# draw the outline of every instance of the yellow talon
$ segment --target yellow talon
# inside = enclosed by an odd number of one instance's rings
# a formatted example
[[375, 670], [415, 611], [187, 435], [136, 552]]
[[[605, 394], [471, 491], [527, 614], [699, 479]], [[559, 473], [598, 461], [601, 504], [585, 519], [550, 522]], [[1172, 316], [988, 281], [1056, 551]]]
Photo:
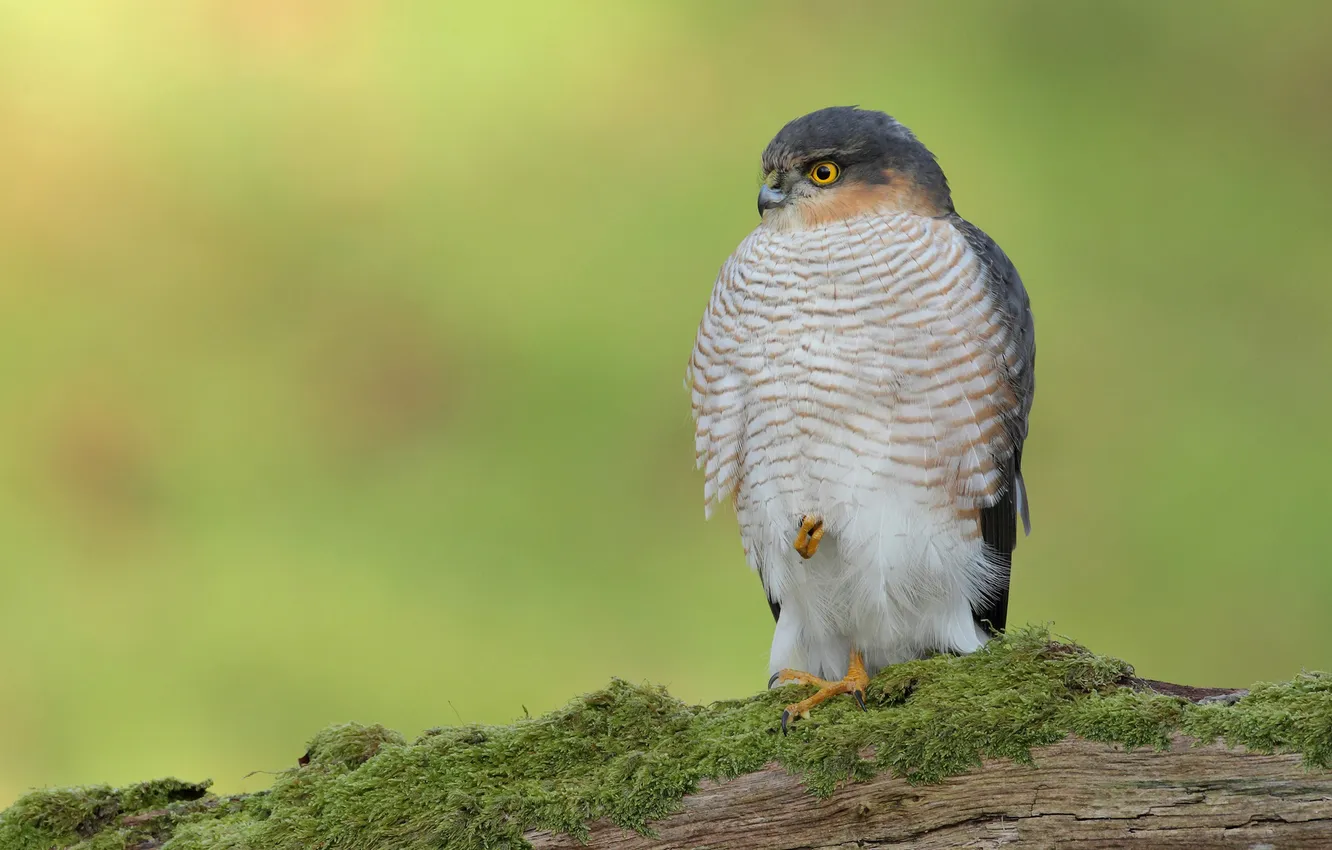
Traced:
[[814, 685], [821, 689], [832, 687], [834, 683], [805, 672], [789, 669], [782, 669], [773, 678], [776, 685], [791, 684], [805, 684]]
[[809, 559], [814, 555], [825, 532], [824, 523], [821, 517], [806, 515], [802, 517], [801, 525], [794, 543], [794, 549], [805, 559]]
[[841, 681], [831, 682], [801, 671], [786, 669], [779, 671], [774, 678], [778, 684], [796, 683], [816, 685], [819, 689], [816, 693], [802, 701], [787, 706], [782, 713], [781, 723], [783, 734], [787, 733], [790, 724], [797, 719], [808, 719], [812, 708], [834, 696], [845, 694], [851, 694], [861, 709], [865, 710], [865, 693], [869, 680], [862, 655], [853, 649], [850, 654], [847, 674]]

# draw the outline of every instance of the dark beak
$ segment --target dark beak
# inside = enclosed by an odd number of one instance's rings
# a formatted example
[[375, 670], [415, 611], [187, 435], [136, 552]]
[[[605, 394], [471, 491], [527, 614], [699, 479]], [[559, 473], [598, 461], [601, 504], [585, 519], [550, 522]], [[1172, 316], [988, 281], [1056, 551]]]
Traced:
[[772, 188], [765, 184], [761, 188], [758, 197], [757, 205], [760, 216], [767, 210], [779, 206], [785, 202], [787, 196], [782, 192]]

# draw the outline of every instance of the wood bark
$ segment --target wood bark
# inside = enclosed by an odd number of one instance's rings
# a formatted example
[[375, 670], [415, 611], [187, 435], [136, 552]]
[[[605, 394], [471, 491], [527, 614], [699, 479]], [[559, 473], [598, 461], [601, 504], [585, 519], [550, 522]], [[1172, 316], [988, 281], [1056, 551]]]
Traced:
[[[851, 850], [933, 850], [937, 848], [1087, 850], [1118, 848], [1243, 848], [1250, 850], [1332, 850], [1332, 771], [1306, 771], [1299, 755], [1263, 755], [1214, 744], [1200, 746], [1178, 734], [1169, 751], [1129, 750], [1072, 737], [1034, 752], [1035, 765], [1021, 765], [1008, 760], [988, 760], [978, 769], [934, 785], [916, 786], [887, 775], [842, 787], [826, 800], [812, 797], [798, 779], [776, 765], [726, 782], [706, 782], [683, 802], [682, 811], [651, 825], [656, 837], [647, 837], [605, 822], [594, 823], [586, 846], [567, 836], [534, 831], [527, 836], [538, 850], [697, 850], [701, 848], [736, 850]], [[1136, 685], [1201, 701], [1235, 699], [1241, 692], [1192, 688], [1139, 680]]]

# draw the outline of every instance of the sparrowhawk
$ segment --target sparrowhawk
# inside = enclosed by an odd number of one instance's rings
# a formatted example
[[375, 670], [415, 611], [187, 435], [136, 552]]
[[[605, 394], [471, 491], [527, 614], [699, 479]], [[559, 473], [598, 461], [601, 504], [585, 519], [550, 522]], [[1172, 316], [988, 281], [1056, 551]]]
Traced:
[[860, 703], [870, 675], [884, 666], [938, 652], [971, 653], [1005, 625], [1018, 517], [1031, 530], [1021, 464], [1034, 390], [1034, 327], [1027, 294], [1013, 263], [991, 238], [955, 212], [946, 178], [932, 153], [907, 128], [882, 112], [835, 106], [795, 119], [782, 128], [762, 154], [761, 221], [722, 266], [699, 328], [686, 379], [692, 398], [698, 464], [705, 470], [706, 511], [732, 497], [747, 561], [758, 572], [775, 620], [768, 683], [806, 682], [820, 686], [816, 695], [786, 708], [782, 727], [834, 694], [851, 693]]

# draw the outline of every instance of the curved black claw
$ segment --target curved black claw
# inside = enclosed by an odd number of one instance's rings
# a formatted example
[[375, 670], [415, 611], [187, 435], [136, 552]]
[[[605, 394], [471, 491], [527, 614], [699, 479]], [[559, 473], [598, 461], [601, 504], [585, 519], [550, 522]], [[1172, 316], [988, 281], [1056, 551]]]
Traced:
[[861, 711], [863, 712], [867, 710], [864, 691], [860, 690], [853, 690], [851, 693]]
[[788, 733], [788, 728], [791, 718], [790, 710], [783, 710], [781, 721], [781, 726], [783, 737]]
[[776, 681], [780, 675], [781, 671], [772, 674], [768, 682], [767, 688], [771, 689]]

